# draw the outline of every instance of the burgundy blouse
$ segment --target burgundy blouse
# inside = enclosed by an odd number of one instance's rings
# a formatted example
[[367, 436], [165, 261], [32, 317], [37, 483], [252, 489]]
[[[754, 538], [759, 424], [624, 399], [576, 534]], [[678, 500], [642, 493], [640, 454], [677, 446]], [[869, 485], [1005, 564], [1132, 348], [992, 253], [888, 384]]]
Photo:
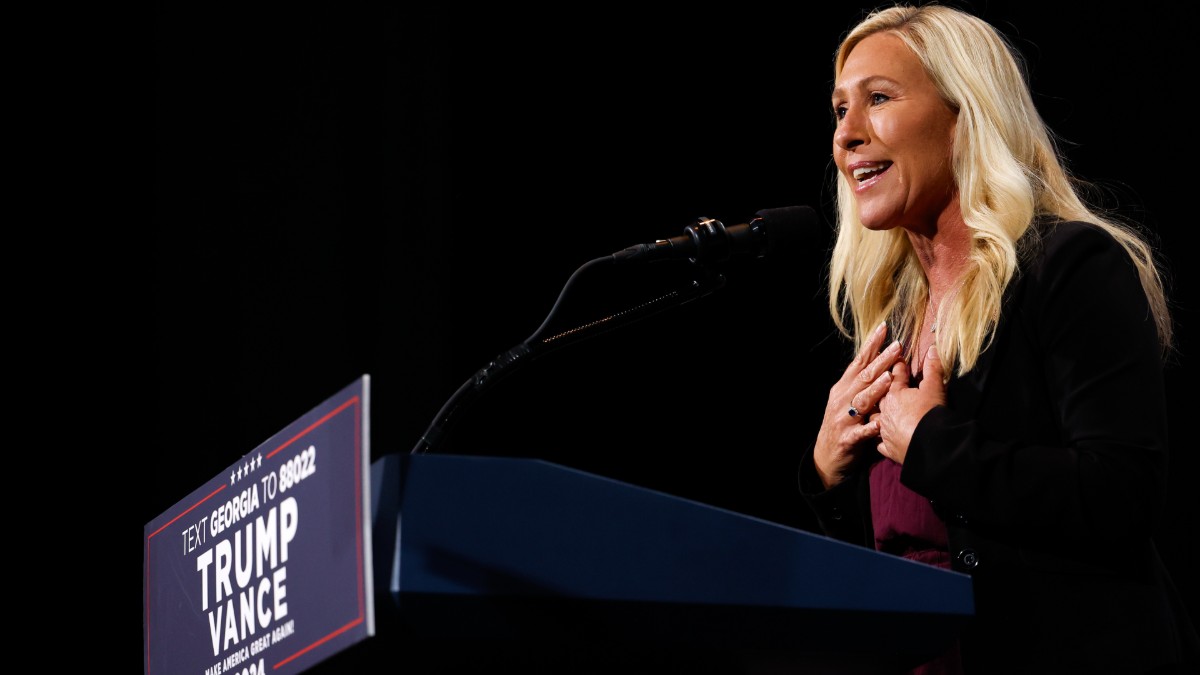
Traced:
[[[871, 465], [869, 472], [871, 507], [875, 546], [877, 550], [912, 560], [949, 569], [951, 562], [945, 525], [933, 510], [928, 500], [900, 483], [901, 466], [886, 457]], [[960, 675], [962, 670], [957, 643], [948, 652], [910, 671], [914, 675]]]

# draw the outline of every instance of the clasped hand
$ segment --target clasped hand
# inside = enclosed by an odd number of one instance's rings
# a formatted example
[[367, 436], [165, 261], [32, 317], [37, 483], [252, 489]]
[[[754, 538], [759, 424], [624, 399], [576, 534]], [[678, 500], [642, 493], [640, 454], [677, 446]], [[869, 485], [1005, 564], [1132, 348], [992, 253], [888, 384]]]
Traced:
[[919, 385], [912, 388], [910, 371], [900, 343], [896, 340], [882, 347], [888, 333], [886, 324], [880, 324], [831, 389], [814, 450], [814, 464], [826, 489], [841, 482], [857, 463], [874, 451], [900, 464], [904, 463], [912, 435], [919, 421], [932, 408], [945, 403], [944, 370], [935, 346], [930, 347], [924, 359]]

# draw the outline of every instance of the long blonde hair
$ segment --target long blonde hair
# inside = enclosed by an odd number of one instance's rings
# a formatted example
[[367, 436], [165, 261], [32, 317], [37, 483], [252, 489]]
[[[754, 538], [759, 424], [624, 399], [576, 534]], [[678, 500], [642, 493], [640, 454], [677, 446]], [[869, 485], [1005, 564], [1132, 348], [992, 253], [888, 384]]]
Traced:
[[[845, 35], [835, 56], [835, 79], [852, 49], [867, 36], [886, 31], [902, 39], [919, 59], [943, 98], [958, 117], [952, 162], [963, 216], [973, 243], [958, 292], [947, 296], [938, 310], [937, 348], [949, 374], [970, 372], [989, 343], [999, 318], [1003, 293], [1018, 271], [1019, 253], [1017, 243], [1038, 216], [1089, 222], [1109, 232], [1128, 252], [1139, 273], [1165, 354], [1172, 346], [1172, 326], [1160, 271], [1153, 249], [1133, 226], [1101, 214], [1101, 208], [1088, 206], [1082, 196], [1090, 186], [1067, 172], [1053, 137], [1036, 108], [1027, 85], [1023, 60], [1002, 34], [980, 18], [952, 8], [933, 4], [918, 7], [898, 5], [872, 12]], [[871, 231], [861, 226], [848, 180], [837, 173], [837, 235], [829, 266], [829, 308], [838, 329], [860, 347], [872, 328], [887, 320], [896, 338], [907, 343], [920, 325], [929, 297], [928, 283], [904, 230]]]

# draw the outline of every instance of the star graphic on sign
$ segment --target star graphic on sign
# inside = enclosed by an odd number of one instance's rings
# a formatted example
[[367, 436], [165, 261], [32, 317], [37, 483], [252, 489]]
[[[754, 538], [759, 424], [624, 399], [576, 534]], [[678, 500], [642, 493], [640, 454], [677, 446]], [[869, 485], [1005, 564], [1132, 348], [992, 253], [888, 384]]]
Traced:
[[240, 480], [242, 476], [242, 468], [240, 465], [237, 470], [238, 479]]
[[230, 485], [233, 485], [235, 482], [235, 472], [231, 471], [230, 480]]

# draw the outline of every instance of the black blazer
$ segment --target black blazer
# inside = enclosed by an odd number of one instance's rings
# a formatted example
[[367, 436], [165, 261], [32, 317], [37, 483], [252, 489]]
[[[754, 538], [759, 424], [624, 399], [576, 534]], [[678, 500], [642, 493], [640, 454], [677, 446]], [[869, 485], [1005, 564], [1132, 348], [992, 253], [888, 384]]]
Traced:
[[[948, 382], [947, 404], [930, 411], [916, 427], [901, 474], [902, 484], [929, 499], [947, 526], [954, 569], [972, 575], [977, 613], [961, 640], [967, 672], [1104, 673], [1185, 672], [1168, 666], [1200, 653], [1195, 632], [1150, 537], [1167, 492], [1168, 435], [1162, 360], [1156, 329], [1134, 267], [1119, 243], [1101, 229], [1082, 223], [1041, 223], [1023, 239], [1022, 265], [1006, 294], [994, 339], [971, 372]], [[800, 463], [800, 488], [827, 535], [871, 547], [873, 541], [866, 467], [827, 492], [813, 469], [811, 448]]]

